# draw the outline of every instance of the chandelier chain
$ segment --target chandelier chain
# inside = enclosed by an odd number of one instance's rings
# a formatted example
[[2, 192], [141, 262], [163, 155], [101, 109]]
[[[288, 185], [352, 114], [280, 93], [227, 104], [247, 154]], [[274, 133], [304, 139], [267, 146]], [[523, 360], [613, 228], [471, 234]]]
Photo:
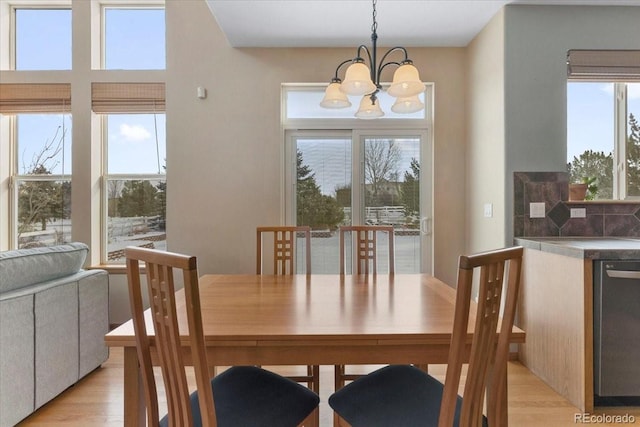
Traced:
[[373, 21], [371, 29], [372, 33], [376, 33], [377, 31], [377, 22], [376, 20], [377, 12], [376, 8], [377, 0], [374, 0], [372, 1], [373, 5], [373, 11], [372, 13]]

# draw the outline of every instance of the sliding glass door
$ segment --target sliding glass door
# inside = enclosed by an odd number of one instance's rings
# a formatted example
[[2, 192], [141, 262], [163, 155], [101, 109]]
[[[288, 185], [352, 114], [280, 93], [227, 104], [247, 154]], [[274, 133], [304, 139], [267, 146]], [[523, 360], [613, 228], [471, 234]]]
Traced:
[[[312, 272], [317, 273], [339, 273], [339, 235], [337, 231], [341, 225], [390, 225], [394, 227], [396, 273], [431, 272], [431, 149], [426, 132], [398, 130], [336, 131], [305, 131], [287, 131], [287, 158], [286, 179], [287, 223], [310, 226], [312, 230]], [[381, 262], [379, 272], [386, 272], [389, 266]], [[379, 242], [383, 247], [387, 242]]]

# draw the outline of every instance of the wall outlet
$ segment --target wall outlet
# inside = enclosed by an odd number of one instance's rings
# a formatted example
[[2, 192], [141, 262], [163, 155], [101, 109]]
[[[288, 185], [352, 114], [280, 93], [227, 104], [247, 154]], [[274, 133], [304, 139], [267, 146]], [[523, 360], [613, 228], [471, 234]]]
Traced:
[[570, 211], [570, 217], [573, 218], [586, 218], [586, 208], [571, 208]]
[[483, 212], [485, 218], [489, 218], [493, 217], [493, 208], [492, 203], [485, 203]]
[[538, 202], [536, 203], [530, 203], [530, 218], [544, 218], [545, 216], [545, 203], [543, 202]]

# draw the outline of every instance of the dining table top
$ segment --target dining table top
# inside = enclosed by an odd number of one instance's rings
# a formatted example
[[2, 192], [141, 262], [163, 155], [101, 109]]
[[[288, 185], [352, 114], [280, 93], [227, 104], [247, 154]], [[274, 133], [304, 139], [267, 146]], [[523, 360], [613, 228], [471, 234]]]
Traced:
[[[208, 274], [200, 277], [199, 286], [204, 335], [208, 345], [265, 345], [286, 342], [291, 345], [303, 345], [313, 340], [314, 345], [330, 344], [347, 339], [352, 343], [397, 344], [401, 342], [414, 343], [420, 342], [429, 345], [449, 343], [453, 326], [455, 290], [433, 276], [426, 274], [366, 275], [342, 275], [320, 274], [302, 275]], [[132, 322], [128, 321], [106, 335], [105, 340], [108, 346], [135, 346], [135, 337]], [[186, 345], [189, 341], [183, 289], [177, 292], [177, 307], [179, 326]], [[524, 332], [514, 326], [511, 342], [524, 342]], [[469, 341], [473, 328], [471, 315]], [[149, 329], [152, 334], [151, 322], [147, 321]]]

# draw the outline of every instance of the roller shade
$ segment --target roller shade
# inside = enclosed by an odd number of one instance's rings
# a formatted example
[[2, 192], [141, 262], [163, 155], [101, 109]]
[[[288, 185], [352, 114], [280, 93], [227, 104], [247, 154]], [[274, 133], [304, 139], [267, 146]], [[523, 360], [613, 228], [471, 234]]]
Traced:
[[99, 83], [92, 83], [92, 110], [97, 113], [146, 113], [161, 112], [165, 110], [165, 83], [109, 83], [101, 82]]
[[7, 114], [52, 112], [69, 112], [71, 100], [71, 88], [70, 84], [0, 84], [0, 113]]
[[634, 81], [640, 81], [640, 50], [569, 50], [567, 56], [567, 68], [568, 78], [576, 80], [592, 80], [623, 81], [627, 82]]

